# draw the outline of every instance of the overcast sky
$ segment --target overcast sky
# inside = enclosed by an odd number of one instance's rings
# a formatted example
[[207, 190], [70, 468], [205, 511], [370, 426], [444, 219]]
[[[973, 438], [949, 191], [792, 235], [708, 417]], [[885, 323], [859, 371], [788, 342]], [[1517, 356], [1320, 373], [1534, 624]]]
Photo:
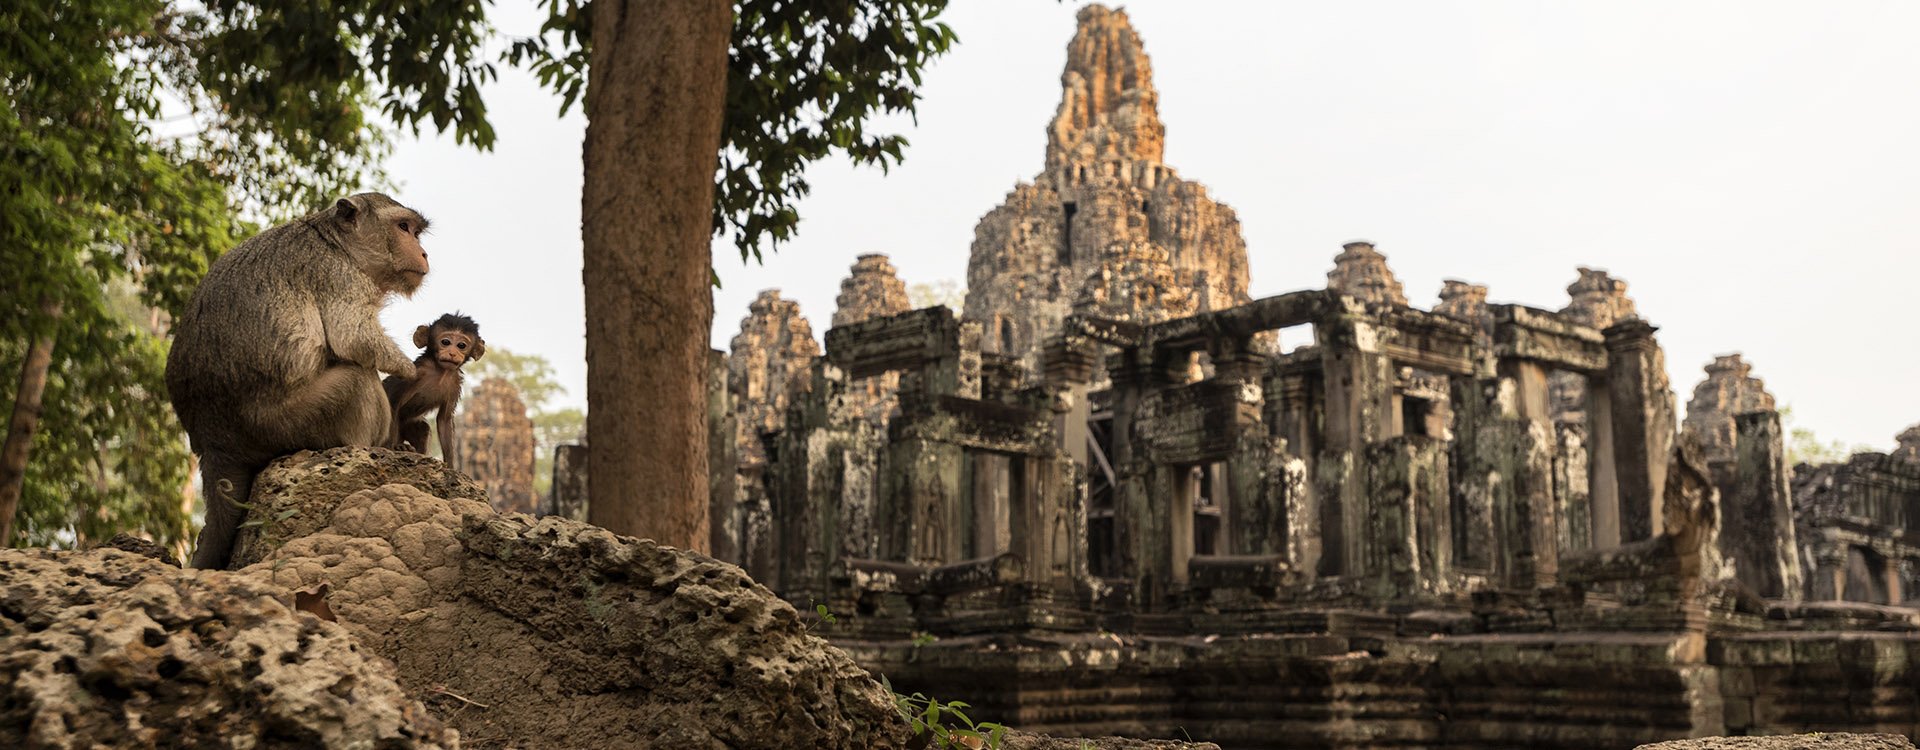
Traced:
[[[1167, 132], [1166, 162], [1238, 212], [1250, 252], [1254, 297], [1321, 286], [1342, 241], [1367, 237], [1386, 255], [1415, 306], [1431, 307], [1444, 277], [1490, 285], [1492, 300], [1559, 309], [1578, 264], [1606, 268], [1622, 279], [1661, 339], [1682, 407], [1713, 355], [1740, 350], [1798, 422], [1827, 437], [1886, 449], [1899, 429], [1920, 420], [1920, 211], [1920, 2], [1225, 2], [1153, 0], [1125, 5], [1150, 54]], [[799, 238], [761, 266], [743, 266], [729, 241], [716, 242], [715, 347], [725, 349], [757, 290], [779, 286], [824, 333], [840, 280], [859, 253], [888, 253], [908, 283], [963, 279], [976, 221], [1039, 169], [1077, 2], [963, 0], [947, 16], [962, 42], [926, 76], [919, 123], [899, 122], [911, 140], [906, 163], [888, 175], [831, 162], [814, 166]], [[476, 316], [490, 345], [549, 357], [568, 391], [563, 403], [585, 405], [579, 217], [581, 115], [556, 118], [557, 101], [521, 72], [505, 70], [486, 96], [500, 139], [490, 154], [455, 147], [449, 138], [402, 139], [388, 169], [401, 184], [399, 197], [432, 217], [435, 270], [415, 300], [394, 305], [384, 319], [396, 337], [454, 307]], [[531, 33], [542, 16], [531, 0], [497, 0], [494, 25], [504, 34]]]

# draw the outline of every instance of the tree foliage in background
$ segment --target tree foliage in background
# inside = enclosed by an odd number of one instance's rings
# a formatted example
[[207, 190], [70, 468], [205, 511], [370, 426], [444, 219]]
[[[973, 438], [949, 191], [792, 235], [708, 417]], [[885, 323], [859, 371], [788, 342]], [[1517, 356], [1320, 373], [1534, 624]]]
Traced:
[[0, 543], [71, 544], [120, 530], [142, 531], [164, 543], [180, 543], [191, 532], [184, 497], [190, 461], [163, 387], [164, 332], [212, 261], [263, 221], [290, 218], [345, 192], [379, 185], [387, 137], [365, 115], [375, 107], [401, 124], [452, 127], [461, 140], [483, 145], [491, 140], [477, 88], [493, 71], [474, 56], [485, 30], [479, 2], [443, 2], [429, 14], [415, 14], [378, 0], [338, 0], [323, 6], [271, 2], [128, 0], [0, 3], [0, 299], [0, 404], [11, 412], [34, 342], [52, 341], [38, 429], [18, 436], [30, 441], [13, 536]]
[[[872, 131], [873, 120], [884, 114], [914, 114], [924, 69], [958, 40], [951, 28], [938, 20], [947, 0], [741, 0], [735, 2], [719, 169], [716, 174], [713, 231], [730, 234], [743, 259], [757, 259], [793, 236], [800, 220], [796, 204], [810, 192], [805, 167], [839, 150], [858, 164], [887, 168], [900, 162], [908, 142], [902, 134]], [[592, 4], [583, 0], [542, 0], [550, 14], [537, 36], [516, 41], [507, 54], [512, 63], [530, 66], [542, 82], [562, 97], [561, 114], [583, 100]]]
[[942, 279], [931, 283], [917, 283], [907, 286], [907, 295], [912, 308], [917, 309], [938, 306], [950, 307], [957, 315], [965, 306], [966, 290], [952, 279]]
[[1783, 406], [1778, 410], [1783, 427], [1787, 430], [1786, 450], [1788, 465], [1797, 465], [1803, 463], [1816, 465], [1846, 461], [1853, 453], [1874, 450], [1871, 446], [1857, 444], [1850, 446], [1839, 440], [1826, 441], [1819, 438], [1811, 428], [1796, 426], [1790, 406]]
[[536, 354], [518, 354], [501, 347], [489, 347], [485, 357], [469, 365], [465, 384], [470, 393], [482, 381], [489, 378], [503, 379], [515, 386], [527, 408], [533, 424], [535, 443], [534, 489], [537, 496], [544, 498], [550, 490], [555, 446], [581, 441], [585, 430], [585, 411], [572, 407], [551, 409], [551, 400], [566, 391], [558, 382], [550, 360]]

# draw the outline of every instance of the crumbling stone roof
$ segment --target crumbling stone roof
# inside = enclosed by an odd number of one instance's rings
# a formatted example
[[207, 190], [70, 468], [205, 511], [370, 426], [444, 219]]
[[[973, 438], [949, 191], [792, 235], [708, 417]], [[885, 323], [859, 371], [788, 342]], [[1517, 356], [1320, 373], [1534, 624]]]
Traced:
[[859, 256], [846, 279], [842, 281], [836, 301], [837, 307], [832, 319], [832, 326], [848, 325], [873, 318], [897, 314], [912, 309], [905, 285], [898, 276], [888, 257], [882, 254], [867, 254]]

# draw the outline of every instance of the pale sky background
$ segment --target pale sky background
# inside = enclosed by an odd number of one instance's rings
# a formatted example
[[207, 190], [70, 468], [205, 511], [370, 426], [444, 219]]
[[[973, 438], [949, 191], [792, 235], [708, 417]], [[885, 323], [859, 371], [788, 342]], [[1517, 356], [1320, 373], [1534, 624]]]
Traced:
[[[1920, 273], [1920, 2], [1250, 2], [1151, 0], [1125, 6], [1150, 55], [1167, 133], [1166, 162], [1238, 212], [1250, 250], [1253, 297], [1321, 286], [1342, 241], [1364, 237], [1379, 245], [1416, 307], [1431, 307], [1444, 277], [1490, 285], [1492, 300], [1559, 309], [1579, 264], [1605, 268], [1626, 281], [1642, 315], [1658, 326], [1681, 409], [1714, 354], [1742, 351], [1779, 400], [1822, 436], [1886, 449], [1901, 428], [1920, 420], [1920, 316], [1913, 301]], [[974, 224], [1017, 183], [1038, 173], [1078, 1], [962, 0], [946, 16], [962, 41], [926, 75], [918, 127], [901, 122], [913, 145], [890, 175], [833, 161], [814, 166], [799, 237], [762, 266], [742, 266], [730, 242], [716, 241], [715, 347], [725, 349], [757, 290], [779, 286], [824, 335], [839, 283], [858, 254], [887, 252], [906, 282], [963, 281]], [[477, 318], [490, 345], [551, 358], [567, 391], [559, 405], [584, 405], [585, 379], [579, 218], [581, 114], [556, 118], [557, 102], [523, 73], [502, 67], [502, 80], [486, 92], [500, 140], [491, 154], [455, 147], [450, 138], [402, 139], [388, 168], [402, 186], [397, 196], [431, 216], [434, 271], [415, 299], [392, 306], [384, 321], [401, 341], [416, 325], [457, 307]], [[531, 34], [542, 16], [531, 0], [498, 0], [492, 17], [503, 34]]]

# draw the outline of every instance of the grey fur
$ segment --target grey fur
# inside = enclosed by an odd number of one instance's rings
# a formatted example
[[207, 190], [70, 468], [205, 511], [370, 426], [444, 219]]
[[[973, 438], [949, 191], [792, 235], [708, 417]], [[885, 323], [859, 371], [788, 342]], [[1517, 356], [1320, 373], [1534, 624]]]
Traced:
[[[243, 242], [212, 265], [176, 326], [165, 372], [170, 398], [200, 460], [208, 512], [191, 564], [203, 568], [226, 566], [254, 477], [272, 459], [300, 450], [386, 443], [391, 414], [379, 373], [414, 374], [412, 361], [386, 334], [377, 317], [392, 293], [410, 294], [420, 281], [396, 270], [404, 252], [418, 251], [417, 237], [407, 249], [395, 228], [399, 219], [424, 224], [418, 214], [381, 194], [364, 192], [299, 220], [274, 227]], [[419, 251], [419, 269], [424, 277], [425, 253]]]

